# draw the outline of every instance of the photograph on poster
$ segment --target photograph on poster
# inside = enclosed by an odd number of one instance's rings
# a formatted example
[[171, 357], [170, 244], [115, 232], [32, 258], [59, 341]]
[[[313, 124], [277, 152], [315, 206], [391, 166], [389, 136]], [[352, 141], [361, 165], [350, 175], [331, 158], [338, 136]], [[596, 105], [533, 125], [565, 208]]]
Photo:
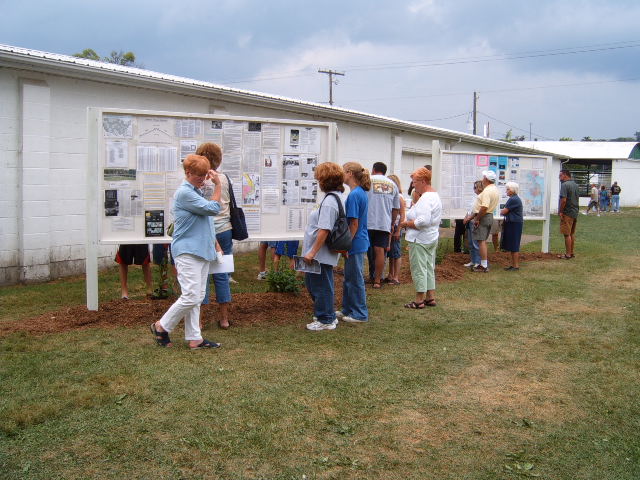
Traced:
[[136, 169], [116, 168], [105, 168], [103, 172], [103, 177], [105, 181], [136, 181]]
[[109, 217], [112, 216], [118, 216], [119, 212], [119, 206], [118, 199], [117, 190], [105, 190], [105, 200], [104, 202], [105, 216]]
[[145, 211], [145, 237], [164, 237], [164, 210], [153, 210], [151, 211]]

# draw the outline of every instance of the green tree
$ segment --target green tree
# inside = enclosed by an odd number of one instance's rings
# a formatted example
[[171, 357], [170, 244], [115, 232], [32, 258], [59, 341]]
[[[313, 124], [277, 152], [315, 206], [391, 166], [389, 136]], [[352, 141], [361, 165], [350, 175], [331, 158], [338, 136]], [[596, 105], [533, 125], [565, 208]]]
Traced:
[[144, 68], [143, 64], [136, 64], [136, 58], [134, 53], [130, 51], [125, 53], [124, 51], [112, 51], [109, 56], [101, 57], [92, 49], [88, 48], [83, 50], [82, 52], [73, 54], [74, 57], [83, 58], [91, 60], [98, 61], [126, 66], [134, 66], [140, 68]]
[[559, 138], [559, 141], [572, 141], [574, 140], [570, 137], [563, 137]]
[[100, 57], [94, 50], [89, 48], [90, 49], [84, 49], [81, 53], [77, 53], [73, 54], [74, 57], [83, 58], [92, 60], [97, 61], [101, 61]]

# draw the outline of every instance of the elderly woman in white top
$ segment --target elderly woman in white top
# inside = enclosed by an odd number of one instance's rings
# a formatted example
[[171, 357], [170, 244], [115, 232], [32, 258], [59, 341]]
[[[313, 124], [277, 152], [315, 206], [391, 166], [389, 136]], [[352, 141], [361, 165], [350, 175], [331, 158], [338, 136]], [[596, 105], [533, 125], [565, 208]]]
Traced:
[[435, 262], [442, 208], [440, 197], [431, 185], [431, 171], [422, 167], [414, 171], [411, 176], [415, 190], [419, 196], [418, 202], [414, 203], [406, 215], [406, 219], [400, 226], [407, 229], [405, 238], [409, 246], [409, 256], [411, 272], [416, 292], [415, 300], [404, 305], [405, 308], [422, 309], [426, 306], [436, 306], [435, 295]]

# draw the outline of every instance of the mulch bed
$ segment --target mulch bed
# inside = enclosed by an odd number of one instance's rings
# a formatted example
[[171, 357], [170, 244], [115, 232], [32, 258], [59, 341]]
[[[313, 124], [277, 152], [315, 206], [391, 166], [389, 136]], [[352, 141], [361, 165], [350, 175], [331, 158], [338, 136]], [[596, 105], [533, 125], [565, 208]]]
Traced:
[[[74, 306], [43, 314], [32, 318], [0, 323], [0, 337], [16, 332], [23, 332], [31, 334], [45, 334], [90, 328], [105, 328], [145, 326], [160, 318], [172, 303], [174, 299], [162, 300], [144, 299], [116, 300], [100, 304], [99, 311], [88, 311], [86, 306]], [[268, 292], [262, 293], [235, 293], [230, 308], [230, 318], [233, 326], [300, 324], [306, 320], [311, 320], [311, 300], [303, 286], [303, 292], [299, 295]], [[436, 277], [438, 282], [447, 282], [461, 279], [469, 271], [462, 265], [470, 260], [467, 254], [448, 254], [436, 268]], [[506, 253], [489, 253], [489, 262], [496, 269], [510, 264], [510, 255]], [[556, 259], [554, 254], [546, 253], [523, 253], [520, 258], [522, 263]], [[214, 303], [203, 307], [203, 318], [213, 322], [216, 317], [217, 307]], [[400, 280], [403, 285], [411, 282], [407, 256], [404, 256]], [[342, 295], [342, 275], [335, 275], [336, 298], [340, 299]], [[393, 286], [386, 286], [381, 291], [393, 289]]]

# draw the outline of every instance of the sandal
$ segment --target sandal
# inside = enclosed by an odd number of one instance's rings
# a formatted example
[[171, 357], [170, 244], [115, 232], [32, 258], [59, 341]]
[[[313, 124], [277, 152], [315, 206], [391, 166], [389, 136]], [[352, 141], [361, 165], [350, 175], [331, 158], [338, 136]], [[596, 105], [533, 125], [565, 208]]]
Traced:
[[413, 301], [404, 305], [405, 308], [414, 309], [424, 309], [426, 304], [426, 302], [425, 301], [421, 302], [417, 302]]
[[394, 285], [400, 285], [400, 281], [393, 279], [387, 279], [389, 284]]
[[169, 333], [165, 331], [163, 332], [158, 331], [155, 326], [155, 322], [150, 325], [150, 329], [158, 346], [165, 347], [171, 347], [172, 345], [169, 337]]
[[375, 289], [379, 289], [381, 288], [381, 284], [379, 283], [373, 283], [372, 288]]
[[560, 255], [557, 255], [557, 258], [560, 259], [570, 259], [574, 258], [575, 255], [571, 255], [564, 254]]
[[433, 307], [437, 306], [435, 299], [431, 299], [429, 300], [425, 300], [424, 304], [429, 307]]
[[222, 344], [209, 341], [210, 340], [203, 339], [201, 343], [194, 347], [190, 347], [191, 350], [206, 349], [220, 348]]

